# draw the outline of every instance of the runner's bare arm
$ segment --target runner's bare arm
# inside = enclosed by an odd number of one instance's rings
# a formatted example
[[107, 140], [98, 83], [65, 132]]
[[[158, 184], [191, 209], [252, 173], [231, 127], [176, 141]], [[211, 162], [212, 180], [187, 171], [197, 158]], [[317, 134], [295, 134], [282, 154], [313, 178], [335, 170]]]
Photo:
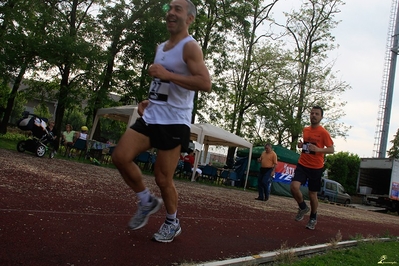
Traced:
[[211, 81], [209, 72], [204, 62], [203, 58], [203, 54], [197, 42], [192, 41], [187, 43], [184, 47], [183, 58], [186, 63], [191, 74], [191, 76], [186, 76], [170, 72], [166, 70], [163, 66], [159, 64], [155, 64], [151, 65], [149, 69], [149, 73], [151, 76], [159, 78], [163, 80], [168, 80], [180, 86], [189, 90], [211, 92]]

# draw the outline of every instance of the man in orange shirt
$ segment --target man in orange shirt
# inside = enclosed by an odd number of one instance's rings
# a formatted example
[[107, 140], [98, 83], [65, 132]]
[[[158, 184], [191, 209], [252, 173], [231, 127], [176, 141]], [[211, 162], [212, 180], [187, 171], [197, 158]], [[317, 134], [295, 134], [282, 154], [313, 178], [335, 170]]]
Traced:
[[[298, 203], [299, 209], [295, 219], [297, 221], [301, 221], [306, 213], [311, 212], [309, 221], [305, 228], [314, 230], [317, 223], [317, 214], [318, 202], [317, 193], [320, 189], [321, 185], [321, 178], [324, 171], [324, 154], [334, 153], [334, 149], [333, 142], [328, 131], [321, 126], [320, 122], [323, 117], [323, 109], [319, 106], [315, 106], [311, 108], [310, 118], [311, 126], [303, 128], [303, 141], [298, 142], [298, 148], [302, 148], [302, 152], [299, 159], [290, 187], [292, 195]], [[310, 202], [310, 208], [307, 206], [299, 187], [306, 184], [304, 183], [308, 182], [308, 191]]]
[[254, 198], [257, 200], [266, 201], [269, 199], [270, 191], [270, 185], [275, 172], [275, 168], [277, 164], [277, 157], [276, 153], [272, 150], [272, 146], [269, 142], [265, 146], [264, 145], [265, 149], [258, 160], [261, 164], [260, 172], [258, 178], [258, 188], [259, 194], [258, 198]]

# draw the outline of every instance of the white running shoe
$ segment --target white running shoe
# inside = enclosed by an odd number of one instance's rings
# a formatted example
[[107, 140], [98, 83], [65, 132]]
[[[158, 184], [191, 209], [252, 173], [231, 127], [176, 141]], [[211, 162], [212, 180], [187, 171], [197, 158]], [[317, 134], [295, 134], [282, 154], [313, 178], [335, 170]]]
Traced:
[[153, 235], [153, 239], [156, 241], [166, 243], [172, 242], [174, 239], [176, 237], [181, 234], [181, 229], [180, 224], [178, 219], [175, 220], [177, 220], [177, 224], [168, 223], [164, 222], [158, 232]]
[[151, 203], [149, 206], [145, 206], [141, 205], [141, 201], [138, 205], [138, 209], [136, 213], [132, 218], [129, 223], [128, 226], [130, 229], [135, 230], [139, 229], [145, 226], [147, 223], [150, 215], [155, 213], [160, 209], [163, 202], [162, 199], [156, 197], [152, 195], [151, 196]]

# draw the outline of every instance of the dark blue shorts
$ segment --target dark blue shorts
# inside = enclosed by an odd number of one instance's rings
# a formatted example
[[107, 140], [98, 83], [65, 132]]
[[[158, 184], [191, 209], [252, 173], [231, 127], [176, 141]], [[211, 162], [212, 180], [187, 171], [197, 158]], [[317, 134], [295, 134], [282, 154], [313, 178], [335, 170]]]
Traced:
[[324, 171], [324, 168], [316, 169], [308, 168], [300, 164], [297, 164], [292, 181], [297, 181], [304, 185], [308, 182], [308, 187], [309, 191], [316, 192], [320, 190], [321, 186], [321, 178]]
[[189, 143], [190, 139], [190, 129], [187, 125], [181, 124], [161, 125], [163, 124], [147, 124], [142, 118], [138, 118], [135, 123], [131, 127], [132, 129], [148, 137], [149, 137], [151, 146], [154, 148], [161, 150], [169, 150], [181, 145], [181, 151], [184, 152], [188, 150]]

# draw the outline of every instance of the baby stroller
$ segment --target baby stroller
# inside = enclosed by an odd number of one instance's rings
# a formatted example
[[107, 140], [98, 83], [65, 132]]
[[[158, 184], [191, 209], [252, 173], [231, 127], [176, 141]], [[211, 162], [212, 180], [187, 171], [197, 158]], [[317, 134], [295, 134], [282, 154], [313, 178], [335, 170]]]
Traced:
[[[29, 139], [25, 140], [19, 141], [17, 145], [17, 150], [20, 152], [28, 151], [34, 153], [39, 157], [43, 157], [49, 149], [49, 144], [53, 141], [53, 134], [48, 132], [46, 123], [47, 119], [41, 118], [35, 115], [28, 112], [23, 112], [23, 118], [18, 121], [17, 124], [18, 128], [25, 131], [31, 131], [32, 135]], [[52, 151], [50, 154], [50, 158], [54, 158], [54, 154]]]

